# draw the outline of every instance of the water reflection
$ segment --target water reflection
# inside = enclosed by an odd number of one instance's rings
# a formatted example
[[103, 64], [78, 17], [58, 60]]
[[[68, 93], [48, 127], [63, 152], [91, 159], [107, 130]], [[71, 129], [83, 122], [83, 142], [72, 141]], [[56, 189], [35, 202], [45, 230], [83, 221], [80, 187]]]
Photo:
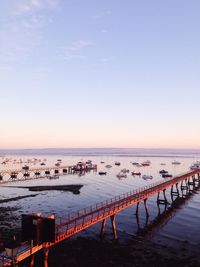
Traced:
[[[181, 197], [172, 195], [172, 202], [169, 207], [169, 205], [165, 203], [164, 205], [158, 202], [157, 203], [158, 212], [156, 217], [150, 222], [149, 221], [149, 217], [147, 209], [146, 211], [146, 217], [145, 226], [142, 228], [140, 224], [140, 220], [138, 215], [136, 212], [136, 217], [137, 229], [136, 236], [139, 236], [144, 238], [147, 239], [151, 238], [156, 232], [170, 221], [180, 209], [184, 207], [189, 201], [193, 196], [195, 194], [200, 191], [200, 184], [197, 185], [199, 186], [194, 187], [193, 191], [183, 195], [183, 191], [186, 189], [181, 190], [182, 192], [182, 196]], [[163, 209], [162, 213], [161, 211], [161, 206]]]

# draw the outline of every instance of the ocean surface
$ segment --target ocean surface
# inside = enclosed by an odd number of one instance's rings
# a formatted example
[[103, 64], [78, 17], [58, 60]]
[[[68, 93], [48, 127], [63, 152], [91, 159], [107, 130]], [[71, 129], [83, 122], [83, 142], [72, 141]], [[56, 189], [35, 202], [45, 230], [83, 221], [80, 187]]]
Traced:
[[[200, 150], [129, 149], [45, 149], [43, 150], [0, 150], [0, 170], [11, 169], [20, 169], [29, 161], [35, 158], [39, 160], [36, 164], [29, 163], [30, 168], [40, 167], [41, 162], [45, 162], [46, 166], [54, 166], [58, 159], [62, 160], [61, 166], [75, 164], [80, 161], [92, 160], [93, 164], [97, 164], [97, 172], [91, 171], [83, 175], [77, 174], [70, 174], [59, 176], [59, 179], [49, 179], [47, 178], [15, 183], [6, 184], [0, 187], [0, 199], [11, 198], [35, 193], [22, 188], [14, 188], [14, 186], [55, 185], [81, 184], [84, 186], [80, 190], [80, 194], [74, 194], [70, 192], [60, 191], [50, 191], [36, 192], [37, 196], [1, 204], [2, 207], [15, 207], [19, 208], [14, 212], [16, 218], [13, 222], [13, 227], [20, 227], [21, 221], [21, 214], [27, 214], [35, 212], [40, 212], [45, 215], [55, 214], [56, 218], [64, 218], [69, 213], [113, 197], [122, 193], [130, 192], [131, 190], [165, 179], [160, 176], [159, 172], [162, 168], [170, 172], [173, 176], [178, 175], [190, 170], [189, 168], [193, 162], [200, 159]], [[143, 202], [140, 206], [139, 211], [139, 223], [136, 219], [135, 212], [135, 205], [117, 214], [116, 221], [118, 238], [125, 242], [137, 236], [141, 229], [147, 229], [147, 231], [142, 231], [144, 238], [153, 240], [164, 245], [169, 243], [173, 246], [178, 246], [182, 241], [192, 246], [196, 246], [200, 245], [200, 229], [199, 225], [200, 217], [200, 192], [198, 190], [187, 198], [177, 207], [168, 211], [167, 216], [159, 220], [156, 220], [159, 212], [156, 201], [157, 195], [148, 199], [147, 203], [150, 216], [147, 222]], [[77, 235], [87, 238], [92, 238], [99, 239], [101, 225], [97, 224]], [[140, 171], [142, 175], [144, 174], [153, 176], [153, 180], [145, 180], [140, 176], [132, 176], [131, 171]], [[106, 227], [106, 234], [105, 238], [109, 240], [113, 238], [110, 221]], [[130, 170], [127, 174], [127, 178], [117, 178], [116, 176], [124, 167]], [[131, 163], [136, 162], [141, 163], [147, 160], [151, 162], [150, 166], [142, 167], [137, 167]], [[100, 171], [106, 171], [107, 175], [101, 176], [97, 173]], [[167, 198], [171, 203], [170, 191], [167, 189]], [[176, 165], [171, 163], [176, 160], [182, 164]], [[8, 164], [2, 164], [6, 159], [10, 159]], [[164, 212], [164, 205], [162, 205], [160, 212]], [[115, 165], [116, 161], [120, 162], [120, 166]], [[107, 164], [111, 165], [111, 168], [106, 168]], [[22, 160], [22, 163], [14, 163]]]

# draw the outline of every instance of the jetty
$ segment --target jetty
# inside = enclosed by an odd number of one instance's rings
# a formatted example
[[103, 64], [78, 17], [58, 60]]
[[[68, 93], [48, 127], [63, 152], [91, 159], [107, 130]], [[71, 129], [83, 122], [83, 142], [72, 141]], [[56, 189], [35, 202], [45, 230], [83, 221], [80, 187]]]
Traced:
[[95, 164], [89, 164], [82, 162], [80, 162], [74, 165], [57, 166], [47, 167], [43, 167], [20, 169], [16, 169], [0, 170], [0, 184], [4, 184], [13, 182], [17, 182], [30, 180], [42, 178], [47, 178], [52, 176], [53, 175], [57, 175], [55, 176], [77, 173], [84, 173], [92, 170], [96, 171], [97, 169], [97, 165]]
[[[107, 219], [111, 220], [114, 239], [117, 239], [116, 217], [118, 213], [126, 209], [131, 206], [136, 205], [136, 217], [139, 213], [139, 206], [143, 201], [145, 208], [147, 218], [149, 215], [147, 204], [148, 198], [157, 195], [157, 205], [169, 205], [170, 203], [166, 196], [166, 190], [169, 189], [171, 194], [171, 198], [176, 197], [177, 199], [180, 195], [183, 197], [188, 195], [194, 191], [200, 184], [200, 169], [197, 169], [172, 178], [167, 178], [163, 181], [159, 181], [126, 193], [122, 194], [88, 207], [66, 214], [66, 219], [56, 218], [55, 229], [55, 236], [53, 241], [45, 242], [31, 246], [29, 242], [22, 244], [15, 258], [15, 263], [18, 263], [31, 256], [31, 266], [34, 266], [34, 255], [39, 251], [44, 250], [44, 260], [47, 264], [49, 249], [59, 243], [73, 236], [95, 224], [101, 223], [100, 237], [103, 238], [105, 230]], [[5, 253], [1, 253], [1, 259], [0, 266], [9, 266], [11, 260], [7, 257]]]

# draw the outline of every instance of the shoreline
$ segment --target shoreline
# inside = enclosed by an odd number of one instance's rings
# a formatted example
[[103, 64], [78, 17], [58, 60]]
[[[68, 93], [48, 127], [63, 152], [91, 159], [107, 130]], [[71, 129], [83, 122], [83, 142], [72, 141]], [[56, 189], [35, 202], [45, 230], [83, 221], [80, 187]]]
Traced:
[[[200, 263], [200, 259], [198, 257], [198, 253], [195, 254], [188, 250], [188, 244], [181, 244], [180, 250], [177, 250], [172, 247], [158, 244], [152, 241], [145, 241], [138, 238], [134, 238], [126, 242], [103, 240], [90, 239], [79, 237], [67, 240], [50, 249], [48, 262], [50, 267], [63, 267], [67, 266], [80, 267], [132, 267], [167, 267], [171, 266], [182, 267], [198, 267]], [[35, 267], [43, 267], [43, 254], [41, 251], [35, 259]], [[19, 265], [21, 266], [28, 266], [30, 259], [28, 259]]]

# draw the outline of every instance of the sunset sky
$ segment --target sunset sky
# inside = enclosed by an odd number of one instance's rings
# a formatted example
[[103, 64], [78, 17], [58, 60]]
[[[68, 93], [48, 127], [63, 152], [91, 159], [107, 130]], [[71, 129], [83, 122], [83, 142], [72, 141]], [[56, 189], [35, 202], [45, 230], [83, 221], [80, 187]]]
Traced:
[[166, 1], [154, 0], [1, 0], [0, 5], [0, 101], [1, 118], [0, 148], [97, 147], [189, 148], [200, 148], [200, 14], [200, 0], [170, 0]]

